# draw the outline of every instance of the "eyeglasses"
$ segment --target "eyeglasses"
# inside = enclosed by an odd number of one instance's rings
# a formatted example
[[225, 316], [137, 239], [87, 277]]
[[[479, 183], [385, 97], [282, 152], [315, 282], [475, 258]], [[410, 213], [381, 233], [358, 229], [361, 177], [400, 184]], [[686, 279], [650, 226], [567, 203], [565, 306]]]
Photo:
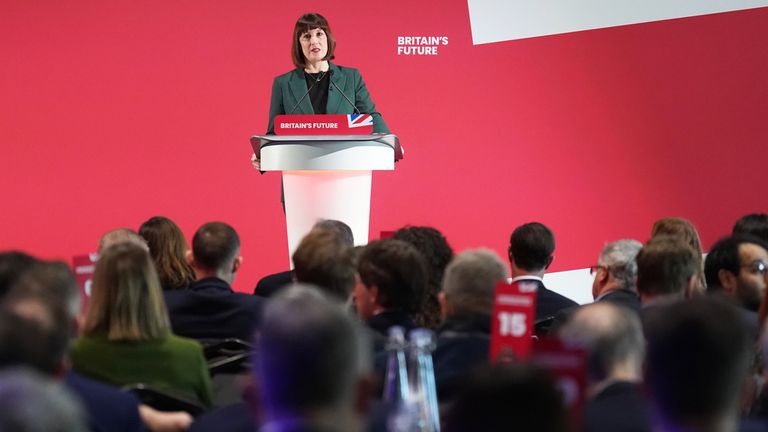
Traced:
[[764, 276], [768, 271], [768, 266], [765, 262], [761, 261], [754, 261], [753, 263], [741, 266], [741, 268], [747, 268], [752, 273], [758, 273]]
[[595, 275], [599, 269], [606, 269], [607, 271], [607, 266], [601, 265], [595, 265], [590, 267], [590, 275]]

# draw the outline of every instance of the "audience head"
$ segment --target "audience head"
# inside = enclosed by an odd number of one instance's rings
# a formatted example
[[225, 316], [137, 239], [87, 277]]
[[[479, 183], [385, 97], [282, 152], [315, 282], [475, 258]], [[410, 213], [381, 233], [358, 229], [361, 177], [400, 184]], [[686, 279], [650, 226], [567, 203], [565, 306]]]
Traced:
[[553, 260], [553, 253], [555, 249], [555, 240], [553, 232], [543, 224], [536, 222], [531, 222], [517, 227], [513, 232], [510, 239], [510, 243], [508, 251], [509, 260], [512, 265], [512, 275], [517, 276], [524, 274], [533, 274], [542, 275], [549, 266]]
[[178, 289], [186, 287], [195, 280], [194, 272], [185, 259], [185, 255], [189, 249], [184, 235], [179, 227], [171, 219], [161, 216], [155, 216], [144, 222], [139, 229], [139, 235], [146, 241], [163, 289]]
[[641, 243], [635, 240], [619, 240], [607, 244], [603, 247], [598, 260], [597, 268], [593, 282], [592, 290], [593, 298], [597, 299], [600, 295], [613, 290], [622, 289], [634, 292], [637, 292], [636, 286], [637, 272], [636, 256], [642, 247]]
[[36, 264], [39, 260], [23, 252], [17, 251], [0, 252], [0, 300], [3, 297], [21, 275], [29, 268]]
[[662, 307], [657, 319], [648, 321], [645, 328], [647, 341], [646, 374], [645, 378], [659, 422], [677, 430], [698, 430], [718, 424], [726, 423], [724, 430], [734, 430], [738, 416], [741, 390], [747, 376], [751, 358], [751, 341], [743, 326], [740, 315], [734, 306], [710, 297], [700, 297], [688, 301], [675, 303]]
[[491, 315], [493, 307], [494, 296], [497, 282], [507, 281], [507, 270], [505, 265], [493, 251], [486, 249], [478, 249], [463, 252], [455, 257], [446, 268], [440, 300], [444, 318], [457, 314], [472, 313]]
[[371, 370], [370, 348], [364, 338], [364, 334], [342, 304], [328, 297], [314, 287], [295, 285], [282, 291], [267, 304], [260, 333], [258, 338], [254, 370], [261, 394], [261, 402], [268, 421], [278, 421], [282, 419], [303, 420], [318, 420], [329, 414], [339, 414], [326, 419], [338, 422], [333, 430], [344, 430], [345, 415], [354, 416], [358, 401], [358, 387]]
[[406, 226], [396, 231], [392, 238], [410, 243], [421, 253], [424, 258], [427, 270], [427, 286], [421, 310], [415, 317], [416, 324], [423, 327], [436, 328], [440, 321], [440, 308], [437, 296], [440, 289], [446, 267], [453, 257], [453, 251], [442, 233], [433, 227], [419, 226]]
[[317, 221], [313, 227], [313, 229], [319, 229], [334, 232], [340, 239], [343, 243], [350, 247], [354, 247], [354, 237], [351, 228], [345, 223], [341, 221], [332, 219], [325, 219]]
[[148, 247], [146, 242], [140, 235], [130, 228], [117, 228], [106, 233], [100, 238], [98, 246], [98, 253], [100, 254], [109, 247], [116, 244], [128, 242], [141, 246], [148, 250]]
[[86, 335], [100, 335], [116, 341], [122, 340], [131, 341], [156, 339], [167, 335], [170, 331], [169, 321], [158, 278], [152, 262], [146, 249], [133, 243], [122, 243], [113, 246], [104, 251], [97, 262], [93, 282], [93, 288], [83, 332]]
[[294, 265], [294, 273], [297, 282], [315, 285], [332, 297], [345, 302], [349, 300], [355, 283], [355, 268], [353, 260], [353, 248], [346, 238], [337, 231], [316, 227], [303, 238], [292, 257]]
[[652, 239], [659, 236], [670, 236], [677, 237], [691, 248], [695, 253], [698, 265], [698, 270], [694, 280], [693, 293], [698, 294], [703, 294], [706, 289], [706, 283], [703, 272], [703, 262], [702, 258], [703, 252], [700, 238], [696, 229], [690, 221], [682, 218], [671, 217], [657, 220], [652, 227], [651, 237]]
[[629, 313], [621, 307], [607, 302], [599, 302], [579, 308], [559, 330], [559, 336], [566, 344], [580, 346], [587, 354], [587, 372], [590, 385], [598, 385], [608, 380], [637, 381], [641, 380], [641, 369], [644, 357], [645, 342], [641, 324], [637, 314]]
[[209, 222], [200, 227], [194, 235], [192, 243], [192, 251], [188, 256], [188, 260], [195, 271], [198, 279], [214, 276], [231, 283], [242, 262], [240, 254], [240, 238], [234, 229], [228, 224], [221, 222]]
[[678, 238], [670, 236], [658, 236], [648, 241], [639, 252], [636, 258], [638, 271], [637, 282], [637, 289], [643, 303], [646, 304], [653, 299], [681, 299], [692, 296], [695, 284], [695, 277], [699, 268], [699, 260], [693, 250]]
[[753, 311], [757, 311], [765, 295], [768, 276], [765, 269], [768, 264], [768, 246], [756, 237], [744, 236], [725, 237], [714, 244], [705, 260], [705, 272], [708, 290], [712, 292], [720, 292], [734, 299], [742, 306]]
[[81, 406], [76, 403], [77, 398], [59, 384], [28, 370], [16, 368], [0, 371], [0, 427], [0, 431], [27, 432], [84, 432], [88, 430], [85, 414]]
[[82, 295], [74, 275], [68, 265], [61, 261], [44, 261], [36, 264], [27, 270], [16, 282], [9, 293], [9, 297], [15, 299], [41, 299], [63, 307], [70, 321], [74, 320], [80, 313]]
[[53, 376], [61, 374], [64, 369], [63, 360], [69, 345], [70, 335], [68, 327], [62, 322], [56, 322], [56, 315], [63, 316], [63, 311], [59, 310], [60, 314], [54, 313], [53, 305], [43, 303], [40, 299], [19, 299], [5, 303], [0, 311], [0, 369], [5, 369], [11, 367], [28, 367], [46, 375]]
[[768, 243], [768, 214], [762, 213], [755, 213], [746, 215], [739, 219], [735, 224], [732, 231], [732, 235], [736, 236], [739, 235], [750, 235], [758, 238], [764, 242]]
[[379, 312], [386, 311], [398, 311], [413, 314], [419, 310], [427, 282], [427, 273], [423, 258], [419, 252], [410, 244], [400, 240], [390, 239], [373, 241], [367, 245], [360, 254], [358, 261], [358, 272], [361, 283], [356, 283], [354, 291], [354, 298], [358, 313], [363, 319], [367, 319]]
[[479, 369], [466, 381], [448, 412], [444, 428], [446, 432], [478, 431], [497, 432], [513, 430], [517, 432], [567, 432], [567, 413], [560, 393], [551, 379], [547, 374], [528, 365], [520, 364], [506, 365], [498, 364]]

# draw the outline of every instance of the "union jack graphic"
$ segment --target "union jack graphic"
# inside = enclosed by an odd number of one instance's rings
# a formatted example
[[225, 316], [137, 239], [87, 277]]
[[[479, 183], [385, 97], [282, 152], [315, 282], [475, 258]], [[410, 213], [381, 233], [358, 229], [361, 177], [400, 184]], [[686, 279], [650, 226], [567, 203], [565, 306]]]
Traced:
[[347, 114], [348, 124], [348, 128], [354, 128], [358, 127], [371, 126], [373, 125], [373, 117], [369, 114]]

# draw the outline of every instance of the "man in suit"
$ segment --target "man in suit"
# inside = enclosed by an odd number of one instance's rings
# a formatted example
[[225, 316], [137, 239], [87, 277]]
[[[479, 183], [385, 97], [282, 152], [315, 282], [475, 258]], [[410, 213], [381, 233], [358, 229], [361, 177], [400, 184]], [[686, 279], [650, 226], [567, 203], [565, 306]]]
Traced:
[[262, 298], [234, 292], [231, 285], [243, 261], [240, 251], [240, 238], [232, 227], [222, 222], [208, 222], [198, 229], [192, 240], [192, 250], [187, 253], [187, 260], [195, 272], [197, 280], [184, 290], [164, 291], [165, 299], [174, 334], [200, 340], [212, 340], [234, 338], [249, 341], [258, 324], [262, 306]]
[[490, 344], [491, 320], [496, 283], [506, 281], [507, 273], [505, 265], [494, 252], [486, 249], [465, 251], [454, 258], [446, 268], [441, 291], [438, 295], [443, 321], [437, 331], [436, 349], [433, 353], [434, 370], [439, 400], [446, 402], [452, 399], [457, 389], [475, 367], [488, 363], [488, 356]]
[[640, 242], [633, 240], [620, 240], [607, 244], [601, 251], [597, 266], [591, 268], [594, 275], [592, 290], [593, 296], [596, 302], [609, 302], [636, 311], [640, 311], [640, 300], [636, 289], [637, 267], [635, 259], [642, 246]]
[[543, 224], [536, 222], [531, 222], [517, 227], [511, 235], [508, 253], [511, 268], [512, 282], [525, 281], [536, 287], [536, 311], [535, 318], [537, 322], [554, 317], [562, 310], [579, 306], [573, 300], [547, 289], [543, 283], [543, 275], [554, 259], [553, 254], [555, 247], [555, 239], [551, 230]]
[[638, 315], [628, 313], [621, 307], [609, 301], [604, 301], [579, 308], [558, 332], [560, 339], [570, 345], [580, 346], [585, 351], [587, 358], [587, 401], [584, 414], [584, 432], [611, 432], [615, 431], [640, 432], [650, 432], [650, 414], [640, 386], [645, 343]]

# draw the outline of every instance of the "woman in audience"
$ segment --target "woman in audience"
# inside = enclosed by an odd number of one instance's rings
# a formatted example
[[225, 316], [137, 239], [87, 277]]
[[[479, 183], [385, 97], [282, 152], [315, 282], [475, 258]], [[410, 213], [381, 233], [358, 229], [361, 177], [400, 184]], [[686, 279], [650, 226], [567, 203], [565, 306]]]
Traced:
[[170, 394], [188, 399], [195, 399], [207, 406], [211, 406], [211, 387], [210, 378], [201, 347], [197, 342], [172, 335], [157, 275], [148, 253], [138, 245], [122, 243], [108, 248], [100, 257], [97, 263], [93, 281], [93, 288], [82, 336], [75, 341], [71, 354], [74, 370], [98, 380], [121, 386], [138, 383], [142, 383]]
[[706, 290], [706, 282], [704, 274], [704, 269], [703, 252], [700, 238], [696, 229], [692, 223], [685, 219], [673, 217], [659, 219], [654, 223], [651, 234], [651, 238], [663, 235], [668, 235], [675, 236], [683, 240], [695, 251], [699, 262], [698, 265], [699, 270], [696, 276], [695, 292], [699, 294], [704, 294]]
[[427, 289], [424, 294], [423, 305], [420, 311], [415, 315], [414, 320], [417, 326], [436, 330], [440, 324], [441, 318], [440, 306], [438, 300], [438, 295], [440, 291], [444, 273], [447, 266], [453, 257], [453, 251], [442, 233], [435, 228], [423, 226], [406, 226], [395, 232], [393, 238], [407, 242], [414, 246], [423, 256], [427, 267]]
[[167, 290], [186, 288], [189, 284], [195, 281], [195, 276], [194, 272], [185, 259], [185, 255], [189, 248], [186, 240], [180, 228], [171, 220], [162, 216], [155, 216], [143, 223], [139, 229], [139, 235], [145, 239], [148, 245], [150, 253], [159, 277], [162, 289]]

